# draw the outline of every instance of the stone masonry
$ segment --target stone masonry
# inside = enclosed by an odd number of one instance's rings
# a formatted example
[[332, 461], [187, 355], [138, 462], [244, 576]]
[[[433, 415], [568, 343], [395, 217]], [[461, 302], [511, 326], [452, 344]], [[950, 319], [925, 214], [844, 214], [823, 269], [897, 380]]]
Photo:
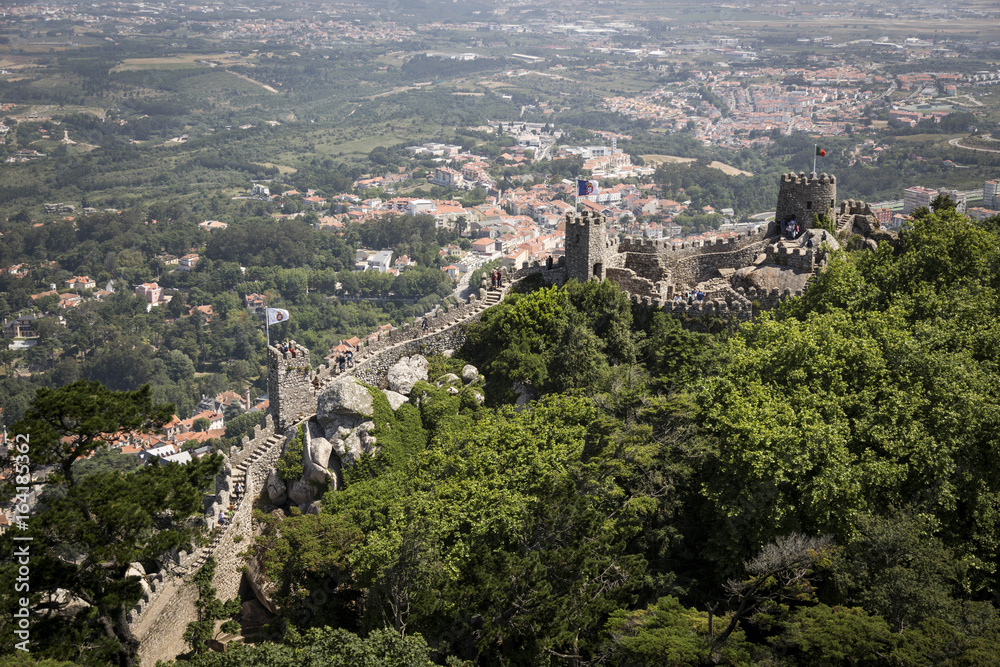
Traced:
[[802, 229], [811, 228], [815, 216], [827, 215], [832, 217], [836, 206], [836, 177], [825, 173], [818, 175], [814, 172], [807, 176], [803, 171], [797, 175], [793, 173], [782, 174], [779, 185], [779, 193], [774, 221], [781, 223], [796, 220]]
[[[771, 307], [783, 298], [800, 294], [811, 276], [825, 265], [828, 252], [840, 246], [835, 240], [812, 228], [816, 216], [836, 217], [839, 234], [857, 233], [867, 236], [870, 247], [879, 233], [877, 221], [866, 203], [852, 201], [841, 204], [840, 215], [836, 216], [836, 177], [830, 174], [784, 173], [780, 178], [775, 221], [763, 228], [723, 240], [676, 244], [664, 241], [608, 237], [606, 217], [588, 211], [566, 214], [566, 277], [581, 281], [609, 279], [637, 301], [678, 313], [723, 315], [749, 318], [753, 307]], [[779, 223], [792, 220], [799, 222], [798, 235], [793, 238], [784, 238]], [[692, 304], [681, 303], [677, 297], [692, 292], [704, 293], [704, 298]]]

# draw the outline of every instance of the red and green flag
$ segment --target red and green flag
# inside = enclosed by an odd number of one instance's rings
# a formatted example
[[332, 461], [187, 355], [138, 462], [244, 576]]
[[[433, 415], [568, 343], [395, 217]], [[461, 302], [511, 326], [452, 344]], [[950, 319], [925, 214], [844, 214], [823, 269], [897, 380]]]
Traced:
[[815, 148], [815, 155], [821, 157], [826, 155], [826, 151], [817, 145]]

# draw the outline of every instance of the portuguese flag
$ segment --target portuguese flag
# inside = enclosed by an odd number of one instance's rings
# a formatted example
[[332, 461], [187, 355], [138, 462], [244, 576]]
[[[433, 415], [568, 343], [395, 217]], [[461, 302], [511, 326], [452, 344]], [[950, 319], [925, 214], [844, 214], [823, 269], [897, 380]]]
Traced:
[[815, 148], [815, 155], [821, 157], [826, 155], [826, 151], [817, 145]]

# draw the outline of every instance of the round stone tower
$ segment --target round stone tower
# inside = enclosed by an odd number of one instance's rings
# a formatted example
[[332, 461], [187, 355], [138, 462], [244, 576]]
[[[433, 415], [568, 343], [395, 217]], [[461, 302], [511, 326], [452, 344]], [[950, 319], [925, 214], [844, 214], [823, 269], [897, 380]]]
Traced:
[[778, 199], [776, 208], [775, 221], [781, 223], [796, 220], [802, 229], [810, 228], [816, 216], [827, 215], [834, 216], [836, 201], [836, 177], [825, 173], [818, 175], [814, 172], [807, 176], [803, 171], [797, 175], [793, 173], [783, 174], [780, 178]]
[[608, 266], [606, 254], [608, 249], [606, 216], [588, 211], [576, 214], [566, 213], [565, 249], [567, 272], [566, 277], [583, 282], [593, 279], [600, 280], [605, 279]]

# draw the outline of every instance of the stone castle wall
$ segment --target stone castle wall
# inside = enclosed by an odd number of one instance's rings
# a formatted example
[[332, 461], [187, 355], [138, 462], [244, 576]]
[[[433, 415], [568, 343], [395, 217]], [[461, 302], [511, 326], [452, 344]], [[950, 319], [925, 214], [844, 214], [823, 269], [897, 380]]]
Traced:
[[[673, 303], [670, 299], [674, 294], [719, 276], [719, 269], [732, 268], [750, 265], [757, 256], [764, 253], [766, 245], [766, 227], [734, 237], [712, 241], [674, 244], [667, 240], [655, 240], [626, 238], [618, 242], [615, 237], [602, 244], [593, 241], [607, 236], [606, 218], [595, 214], [567, 214], [567, 277], [582, 280], [598, 279], [594, 266], [601, 267], [603, 275], [631, 295], [655, 303]], [[711, 306], [704, 306], [697, 310], [706, 312]]]
[[769, 246], [767, 249], [767, 259], [777, 265], [785, 266], [802, 271], [810, 272], [814, 270], [818, 254], [813, 248], [794, 248]]
[[836, 177], [825, 173], [818, 175], [814, 172], [807, 176], [804, 171], [798, 174], [790, 173], [782, 175], [779, 184], [779, 193], [774, 220], [779, 223], [796, 220], [804, 230], [810, 227], [814, 216], [823, 215], [833, 215], [836, 204]]
[[[251, 521], [252, 500], [258, 496], [268, 473], [281, 453], [281, 442], [273, 442], [274, 424], [271, 415], [266, 415], [264, 426], [255, 426], [253, 438], [244, 437], [240, 445], [232, 447], [216, 479], [214, 495], [208, 497], [203, 523], [210, 531], [217, 528], [218, 512], [227, 510], [237, 480], [245, 485], [244, 500], [237, 505], [233, 519], [217, 533], [208, 535], [212, 541], [206, 546], [189, 554], [184, 551], [172, 555], [164, 571], [149, 577], [150, 591], [127, 616], [130, 627], [140, 643], [139, 658], [145, 664], [155, 664], [157, 660], [171, 660], [188, 648], [182, 638], [188, 624], [198, 619], [194, 603], [198, 596], [193, 576], [210, 555], [216, 558], [217, 567], [213, 585], [217, 590], [219, 599], [224, 601], [237, 596], [242, 575], [243, 560], [239, 555], [253, 540]], [[243, 470], [243, 474], [236, 476], [233, 470]], [[253, 462], [243, 468], [243, 463]]]

